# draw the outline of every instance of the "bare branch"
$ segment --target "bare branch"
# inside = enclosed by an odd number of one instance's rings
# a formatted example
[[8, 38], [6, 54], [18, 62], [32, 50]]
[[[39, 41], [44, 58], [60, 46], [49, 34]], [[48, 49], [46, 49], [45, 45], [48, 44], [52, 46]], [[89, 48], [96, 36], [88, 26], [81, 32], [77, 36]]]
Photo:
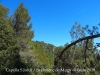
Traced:
[[70, 47], [73, 45], [74, 45], [79, 42], [87, 39], [91, 39], [95, 38], [100, 37], [100, 34], [96, 34], [96, 35], [89, 36], [81, 38], [73, 42], [64, 48], [62, 52], [61, 50], [61, 55], [60, 53], [59, 58], [62, 58], [63, 53]]

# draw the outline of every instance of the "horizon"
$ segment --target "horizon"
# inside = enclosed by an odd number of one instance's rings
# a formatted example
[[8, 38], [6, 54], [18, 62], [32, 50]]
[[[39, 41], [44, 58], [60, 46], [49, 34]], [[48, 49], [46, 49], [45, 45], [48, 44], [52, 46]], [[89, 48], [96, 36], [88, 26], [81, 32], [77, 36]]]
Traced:
[[[13, 0], [15, 1], [9, 0], [8, 2], [5, 0], [0, 0], [0, 4], [2, 4], [7, 8], [9, 8], [9, 13], [10, 11], [9, 15], [12, 15], [18, 6], [20, 2], [23, 2], [25, 7], [28, 9], [29, 14], [31, 17], [31, 21], [33, 25], [32, 30], [34, 30], [35, 37], [34, 35], [33, 41], [37, 41], [36, 40], [40, 41], [44, 41], [45, 43], [49, 43], [54, 45], [55, 46], [64, 46], [64, 44], [69, 43], [71, 43], [71, 38], [69, 32], [74, 24], [75, 21], [82, 25], [83, 26], [87, 25], [88, 24], [91, 28], [91, 26], [96, 25], [99, 23], [100, 23], [100, 14], [99, 16], [100, 10], [99, 11], [100, 5], [100, 1], [98, 0], [91, 0], [91, 2], [86, 0], [79, 0], [81, 1], [77, 0], [34, 0], [30, 1], [18, 0]], [[94, 41], [96, 42], [100, 41], [99, 38]]]

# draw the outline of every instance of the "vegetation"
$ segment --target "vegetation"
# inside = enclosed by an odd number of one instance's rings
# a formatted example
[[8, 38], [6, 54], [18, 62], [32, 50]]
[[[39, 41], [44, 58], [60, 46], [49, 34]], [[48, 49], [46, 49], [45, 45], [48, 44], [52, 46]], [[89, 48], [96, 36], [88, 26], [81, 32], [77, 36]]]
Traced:
[[[64, 75], [69, 73], [64, 72], [60, 72], [61, 70], [59, 72], [55, 71], [58, 67], [58, 69], [64, 68], [65, 69], [82, 68], [86, 69], [91, 68], [95, 68], [96, 71], [90, 72], [83, 72], [71, 71], [71, 75], [85, 75], [83, 74], [90, 75], [98, 75], [100, 72], [100, 58], [99, 53], [97, 47], [99, 44], [96, 46], [94, 44], [94, 39], [91, 39], [87, 40], [87, 39], [77, 43], [78, 44], [74, 44], [66, 50], [65, 51], [62, 55], [63, 56], [59, 57], [64, 49], [70, 44], [67, 43], [63, 46], [61, 46], [57, 47], [52, 44], [46, 43], [43, 41], [35, 41], [31, 40], [34, 38], [34, 31], [30, 28], [32, 28], [32, 23], [30, 23], [30, 21], [31, 17], [29, 16], [28, 9], [24, 7], [24, 5], [25, 4], [21, 3], [20, 4], [13, 14], [10, 16], [8, 16], [9, 9], [0, 4], [0, 75]], [[98, 28], [100, 27], [93, 26], [93, 29], [89, 29], [89, 27], [87, 24], [86, 27], [82, 27], [81, 25], [76, 22], [75, 21], [75, 26], [74, 24], [70, 32], [70, 37], [71, 35], [72, 41], [70, 42], [74, 42], [79, 39], [87, 36], [87, 34], [93, 36], [91, 35], [99, 34]], [[50, 69], [48, 71], [44, 71], [38, 72], [41, 70], [45, 69], [44, 70]], [[53, 71], [50, 71], [51, 70]]]

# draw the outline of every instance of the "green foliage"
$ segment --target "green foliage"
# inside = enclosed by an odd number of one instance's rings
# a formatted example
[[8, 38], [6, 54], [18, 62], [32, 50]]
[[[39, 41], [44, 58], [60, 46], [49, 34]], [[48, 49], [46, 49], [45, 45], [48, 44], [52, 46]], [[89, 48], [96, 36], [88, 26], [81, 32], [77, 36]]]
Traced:
[[34, 36], [34, 34], [32, 30], [31, 31], [32, 25], [32, 23], [28, 25], [28, 23], [30, 20], [31, 19], [28, 13], [28, 9], [25, 8], [23, 3], [20, 3], [19, 7], [17, 8], [14, 14], [13, 19], [14, 28], [16, 33], [15, 36], [17, 36], [23, 38], [29, 38], [31, 40]]
[[[0, 17], [0, 43], [1, 41], [0, 46], [0, 74], [2, 75], [6, 75], [10, 73], [7, 73], [5, 69], [8, 68], [12, 68], [16, 67], [16, 62], [20, 60], [19, 53], [20, 48], [19, 45], [18, 45], [16, 40], [13, 35], [14, 35], [14, 31], [13, 30], [9, 24], [8, 20], [4, 17], [7, 15], [7, 11], [3, 12], [5, 11], [0, 12], [2, 13], [6, 13], [4, 15], [2, 14], [3, 15], [1, 19]], [[0, 8], [2, 8], [2, 10], [5, 10], [7, 9], [3, 6], [1, 5], [0, 4]]]
[[[10, 73], [12, 72], [6, 72], [6, 68], [10, 68], [14, 69], [15, 68], [19, 69], [23, 68], [28, 69], [49, 69], [56, 68], [54, 69], [61, 68], [71, 68], [69, 69], [76, 68], [86, 68], [84, 69], [91, 68], [95, 68], [96, 70], [94, 73], [97, 75], [100, 73], [100, 56], [98, 53], [97, 48], [98, 47], [94, 46], [94, 40], [92, 39], [88, 40], [88, 43], [87, 40], [82, 41], [72, 46], [67, 50], [66, 50], [61, 59], [61, 60], [58, 59], [58, 62], [54, 62], [55, 57], [59, 57], [60, 52], [67, 46], [70, 45], [67, 43], [63, 46], [61, 46], [57, 47], [51, 44], [43, 42], [44, 41], [32, 41], [32, 40], [34, 36], [34, 31], [31, 30], [32, 26], [32, 22], [31, 24], [30, 21], [31, 17], [29, 16], [28, 9], [24, 7], [24, 5], [25, 4], [21, 3], [20, 4], [16, 10], [15, 11], [13, 15], [8, 17], [8, 15], [9, 9], [0, 4], [0, 75], [61, 75], [63, 74], [59, 72], [55, 74], [52, 72], [36, 72], [38, 71], [30, 72], [17, 72]], [[86, 36], [88, 31], [88, 33], [91, 35], [100, 33], [97, 31], [98, 29], [99, 28], [95, 26], [94, 25], [92, 30], [90, 29], [88, 29], [88, 25], [85, 26], [87, 27], [82, 27], [81, 25], [76, 22], [75, 21], [75, 26], [74, 24], [70, 32], [70, 35], [72, 39], [71, 43], [72, 42]], [[72, 75], [76, 74], [77, 75], [85, 75], [83, 74], [89, 75], [93, 75], [93, 73], [89, 72], [80, 73], [76, 72], [72, 72]], [[55, 66], [53, 65], [56, 64]]]
[[9, 9], [4, 7], [1, 3], [0, 6], [0, 18], [6, 18], [9, 11]]
[[76, 22], [75, 23], [72, 27], [70, 33], [71, 39], [72, 37], [72, 42], [82, 37], [85, 37], [86, 36], [85, 31], [85, 27], [83, 27], [79, 24]]
[[[36, 57], [37, 62], [38, 60], [39, 66], [40, 64], [42, 68], [52, 68], [53, 64], [53, 57], [51, 57], [51, 55], [46, 52], [44, 47], [42, 46], [40, 42], [36, 41], [34, 44], [35, 49], [34, 47], [34, 53]], [[54, 56], [53, 54], [52, 56]]]
[[25, 64], [21, 59], [19, 53], [19, 52], [21, 48], [19, 44], [18, 46], [18, 40], [17, 42], [18, 38], [15, 37], [15, 33], [13, 29], [13, 24], [11, 19], [7, 17], [8, 9], [1, 5], [0, 6], [0, 43], [1, 41], [0, 46], [0, 75], [23, 75], [21, 74], [26, 75], [28, 74], [29, 75], [28, 71], [27, 73], [15, 72], [7, 72], [6, 69], [8, 68], [9, 69], [13, 69], [17, 68], [18, 69], [23, 68], [27, 68], [27, 64], [26, 66]]
[[[56, 59], [55, 64], [55, 68], [62, 68], [66, 69], [70, 68], [72, 70], [74, 68], [85, 69], [85, 70], [89, 68], [90, 68], [96, 69], [97, 70], [93, 72], [92, 70], [92, 72], [90, 71], [86, 72], [88, 71], [84, 72], [80, 72], [74, 71], [76, 72], [72, 71], [71, 74], [75, 75], [73, 74], [85, 75], [83, 74], [89, 75], [98, 74], [100, 70], [98, 67], [99, 65], [99, 61], [98, 63], [97, 56], [98, 54], [96, 46], [94, 46], [94, 42], [93, 42], [94, 40], [92, 39], [88, 39], [90, 40], [86, 40], [76, 43], [78, 44], [75, 44], [65, 51], [62, 57], [63, 58], [59, 57], [60, 51], [57, 55], [57, 57], [61, 59], [56, 60], [58, 59], [56, 57], [55, 61]], [[73, 42], [81, 38], [86, 36], [86, 30], [87, 30], [86, 28], [81, 26], [81, 25], [76, 22], [75, 21], [75, 26], [74, 24], [70, 32], [70, 34], [72, 39], [72, 43]], [[66, 43], [65, 46], [68, 46], [68, 43]], [[56, 73], [59, 75], [62, 73]], [[96, 30], [92, 30], [90, 31], [94, 31]]]

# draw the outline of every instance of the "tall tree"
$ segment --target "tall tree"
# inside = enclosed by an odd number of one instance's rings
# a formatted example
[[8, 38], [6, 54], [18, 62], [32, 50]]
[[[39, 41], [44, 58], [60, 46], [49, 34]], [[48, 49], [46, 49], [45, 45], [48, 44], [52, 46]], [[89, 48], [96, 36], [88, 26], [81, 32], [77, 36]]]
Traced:
[[14, 35], [19, 36], [24, 38], [28, 38], [32, 39], [34, 35], [33, 31], [31, 31], [32, 25], [33, 24], [29, 24], [28, 26], [28, 22], [29, 22], [31, 18], [28, 13], [28, 9], [25, 8], [23, 3], [20, 3], [19, 7], [17, 8], [14, 14], [14, 20], [13, 24], [14, 22], [14, 27], [16, 34]]
[[0, 5], [0, 18], [7, 18], [7, 15], [9, 11], [9, 9], [4, 7], [1, 3]]
[[18, 67], [16, 62], [20, 61], [19, 50], [20, 49], [19, 45], [18, 45], [16, 40], [13, 35], [14, 35], [14, 32], [12, 28], [9, 24], [9, 22], [7, 18], [8, 11], [7, 7], [6, 9], [3, 5], [0, 5], [0, 75], [11, 75], [11, 72], [7, 72], [6, 69], [9, 68], [9, 69], [17, 67], [16, 68]]
[[[15, 36], [18, 40], [18, 42], [20, 45], [23, 51], [24, 50], [28, 48], [30, 48], [29, 42], [31, 41], [34, 36], [34, 32], [31, 30], [32, 26], [32, 22], [31, 24], [30, 21], [31, 17], [29, 16], [28, 9], [24, 7], [24, 5], [25, 4], [21, 3], [20, 4], [16, 10], [13, 16], [13, 23], [15, 32]], [[29, 25], [29, 23], [30, 23], [30, 24]]]
[[[91, 39], [87, 40], [88, 39], [81, 41], [80, 41], [81, 39], [79, 38], [86, 38], [85, 34], [86, 35], [85, 31], [86, 29], [86, 28], [81, 26], [81, 25], [76, 22], [75, 23], [75, 24], [72, 28], [70, 32], [70, 34], [72, 38], [72, 43], [67, 46], [63, 49], [63, 51], [58, 54], [58, 60], [56, 57], [55, 61], [56, 59], [55, 63], [56, 67], [57, 65], [61, 65], [57, 67], [65, 68], [65, 69], [67, 68], [74, 69], [72, 68], [79, 69], [77, 68], [82, 69], [88, 70], [86, 69], [90, 68], [98, 69], [98, 64], [96, 59], [97, 53], [96, 55], [97, 51], [97, 50], [95, 46], [94, 45], [93, 40], [91, 35]], [[92, 74], [98, 74], [98, 72], [93, 72], [95, 71], [89, 72], [91, 71], [87, 72], [88, 71], [83, 72], [75, 71], [71, 71], [71, 73], [76, 74], [84, 75], [85, 74], [89, 75]], [[74, 42], [78, 41], [77, 42], [77, 43]]]

